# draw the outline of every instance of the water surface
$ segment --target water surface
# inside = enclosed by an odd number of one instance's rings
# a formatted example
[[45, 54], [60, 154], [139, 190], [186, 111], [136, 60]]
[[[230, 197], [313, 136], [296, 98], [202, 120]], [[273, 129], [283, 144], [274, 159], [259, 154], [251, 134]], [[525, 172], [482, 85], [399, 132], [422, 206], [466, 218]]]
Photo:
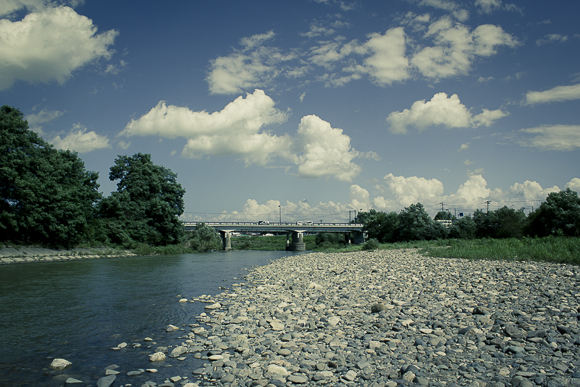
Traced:
[[[191, 367], [199, 366], [190, 354], [184, 363], [173, 359], [160, 364], [149, 363], [147, 355], [157, 346], [175, 344], [178, 333], [166, 333], [165, 328], [170, 324], [182, 326], [196, 322], [194, 317], [204, 311], [202, 303], [178, 303], [180, 297], [190, 299], [205, 294], [213, 295], [221, 292], [220, 287], [228, 287], [234, 282], [242, 282], [247, 269], [293, 253], [284, 251], [262, 252], [236, 252], [146, 257], [136, 257], [6, 265], [0, 267], [0, 386], [63, 386], [66, 378], [73, 377], [93, 386], [98, 378], [104, 376], [104, 368], [112, 364], [120, 365], [118, 381], [126, 380], [126, 372], [143, 368], [159, 367], [159, 374], [146, 374], [128, 381], [134, 385], [140, 385], [148, 379], [160, 383], [163, 374], [170, 376], [191, 374]], [[64, 358], [72, 362], [72, 366], [63, 371], [55, 372], [48, 367], [53, 358]], [[129, 343], [129, 348], [119, 351], [110, 350], [122, 342]], [[155, 344], [144, 342], [145, 337], [153, 337]], [[142, 348], [131, 348], [132, 343], [142, 344]]]

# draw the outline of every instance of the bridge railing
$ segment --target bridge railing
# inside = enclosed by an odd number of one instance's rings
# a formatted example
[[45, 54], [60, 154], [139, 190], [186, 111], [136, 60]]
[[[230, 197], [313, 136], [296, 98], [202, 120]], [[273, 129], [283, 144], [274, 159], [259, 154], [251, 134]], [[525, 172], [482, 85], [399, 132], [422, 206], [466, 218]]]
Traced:
[[210, 226], [266, 226], [298, 226], [296, 225], [313, 227], [320, 226], [336, 226], [343, 227], [347, 226], [354, 227], [362, 227], [364, 224], [348, 223], [317, 223], [295, 222], [269, 222], [268, 224], [256, 222], [206, 222], [199, 221], [195, 222], [184, 222], [184, 225], [188, 226], [192, 226], [196, 225], [200, 223], [204, 223]]

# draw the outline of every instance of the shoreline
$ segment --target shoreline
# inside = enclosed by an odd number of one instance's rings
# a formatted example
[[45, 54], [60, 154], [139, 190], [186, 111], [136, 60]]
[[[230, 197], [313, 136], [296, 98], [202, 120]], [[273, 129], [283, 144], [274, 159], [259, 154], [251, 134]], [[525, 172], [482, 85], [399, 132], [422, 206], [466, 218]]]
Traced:
[[138, 255], [128, 250], [118, 250], [111, 248], [78, 248], [65, 250], [44, 248], [38, 247], [22, 246], [12, 247], [13, 246], [0, 248], [0, 265], [41, 262], [51, 262], [77, 260], [87, 259], [110, 258], [133, 256]]
[[313, 253], [282, 258], [250, 271], [245, 283], [236, 285], [211, 299], [204, 314], [199, 315], [181, 350], [205, 361], [204, 366], [192, 371], [199, 385], [302, 385], [307, 386], [330, 385], [390, 387], [413, 385], [446, 387], [455, 386], [483, 387], [488, 386], [580, 385], [580, 331], [578, 325], [580, 313], [580, 268], [565, 264], [432, 258], [419, 255], [415, 249], [393, 251], [383, 250], [348, 253]]

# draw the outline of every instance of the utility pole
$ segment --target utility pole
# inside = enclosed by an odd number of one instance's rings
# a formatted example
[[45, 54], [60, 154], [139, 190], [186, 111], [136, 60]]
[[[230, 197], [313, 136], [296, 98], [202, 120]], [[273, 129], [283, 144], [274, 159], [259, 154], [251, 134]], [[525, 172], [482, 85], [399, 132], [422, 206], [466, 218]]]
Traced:
[[489, 204], [492, 202], [488, 200], [487, 202], [486, 200], [487, 208], [487, 214], [489, 211]]
[[442, 205], [441, 206], [441, 212], [444, 212], [444, 203], [442, 202], [438, 204]]
[[280, 226], [282, 224], [281, 219], [281, 205], [279, 205], [280, 216], [279, 220]]
[[349, 210], [349, 224], [351, 221], [351, 210]]

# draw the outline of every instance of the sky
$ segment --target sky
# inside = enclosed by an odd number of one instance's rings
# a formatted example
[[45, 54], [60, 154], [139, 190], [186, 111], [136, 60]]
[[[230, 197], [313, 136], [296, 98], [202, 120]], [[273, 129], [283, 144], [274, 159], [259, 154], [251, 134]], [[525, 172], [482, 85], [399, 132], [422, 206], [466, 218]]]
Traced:
[[116, 182], [108, 180], [109, 170], [118, 155], [151, 154], [154, 163], [173, 170], [186, 191], [184, 221], [349, 221], [359, 210], [398, 211], [420, 202], [432, 216], [442, 209], [457, 215], [506, 206], [528, 212], [538, 207], [549, 193], [568, 188], [580, 192], [580, 45], [580, 2], [567, 0], [296, 0], [292, 1], [96, 0], [0, 0], [0, 104], [20, 108], [32, 129], [57, 148], [76, 151], [88, 170], [99, 172], [100, 189], [105, 196], [116, 189]]

